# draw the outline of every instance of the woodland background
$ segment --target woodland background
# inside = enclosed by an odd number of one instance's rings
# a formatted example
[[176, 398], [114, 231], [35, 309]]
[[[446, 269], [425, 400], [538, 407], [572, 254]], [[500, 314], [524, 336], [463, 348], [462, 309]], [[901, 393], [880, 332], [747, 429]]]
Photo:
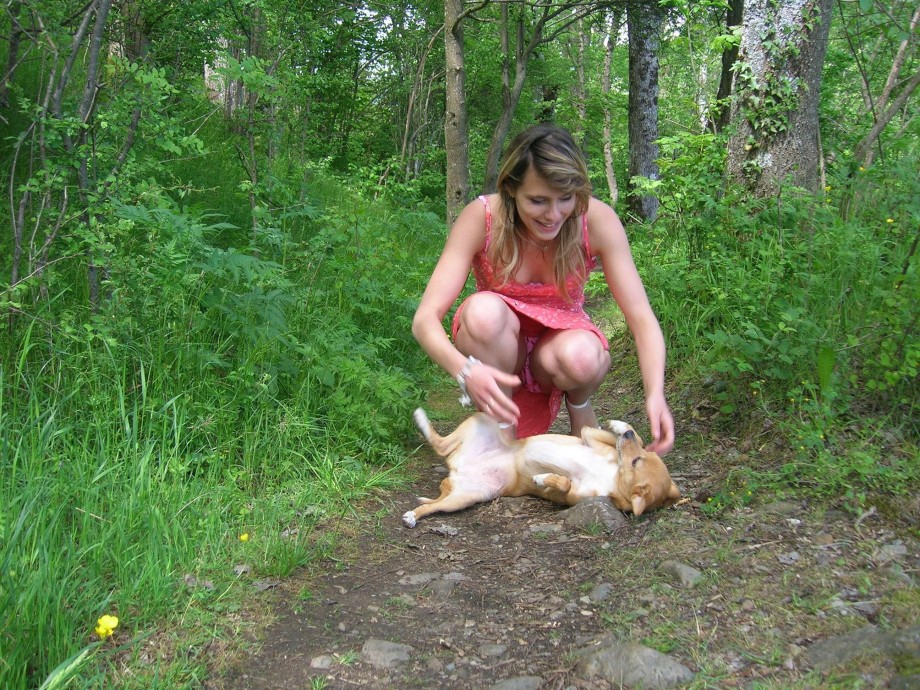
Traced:
[[[0, 119], [5, 231], [0, 237], [0, 687], [17, 688], [110, 682], [139, 687], [195, 685], [205, 672], [200, 652], [214, 636], [238, 636], [236, 576], [230, 566], [244, 558], [265, 577], [280, 577], [335, 550], [335, 530], [315, 531], [361, 496], [399, 481], [414, 408], [431, 385], [448, 386], [410, 337], [410, 319], [453, 217], [467, 200], [494, 185], [497, 157], [510, 135], [535, 121], [550, 120], [573, 130], [587, 154], [596, 195], [617, 206], [669, 346], [669, 385], [686, 399], [709, 400], [705, 412], [726, 428], [745, 429], [752, 418], [766, 418], [792, 441], [782, 463], [737, 468], [710, 508], [713, 513], [744, 499], [731, 483], [838, 502], [857, 513], [874, 497], [907, 493], [916, 483], [920, 185], [918, 178], [918, 4], [912, 0], [583, 1], [309, 2], [270, 0], [5, 0], [0, 25]], [[139, 657], [139, 642], [154, 635], [173, 649], [166, 669]], [[115, 636], [101, 640], [93, 630], [103, 613], [120, 617]], [[599, 275], [589, 285], [597, 304], [610, 303]], [[211, 584], [187, 590], [182, 575]]]

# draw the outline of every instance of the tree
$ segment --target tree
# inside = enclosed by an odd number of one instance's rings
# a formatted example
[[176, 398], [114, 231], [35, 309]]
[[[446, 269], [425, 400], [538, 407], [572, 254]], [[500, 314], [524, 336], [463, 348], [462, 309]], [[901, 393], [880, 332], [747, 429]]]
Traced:
[[787, 180], [800, 187], [813, 191], [819, 188], [818, 162], [820, 158], [818, 123], [818, 108], [821, 79], [831, 20], [832, 0], [747, 0], [744, 7], [739, 55], [735, 67], [735, 97], [732, 104], [731, 119], [734, 131], [729, 140], [727, 166], [728, 175], [760, 197], [774, 195]]
[[[854, 47], [853, 55], [860, 72], [863, 93], [866, 103], [866, 110], [872, 114], [873, 125], [856, 146], [854, 158], [866, 168], [872, 164], [877, 150], [882, 150], [880, 137], [885, 128], [903, 108], [920, 83], [920, 68], [915, 68], [909, 77], [902, 76], [910, 56], [915, 53], [916, 43], [915, 35], [920, 19], [920, 4], [914, 11], [907, 27], [902, 32], [904, 37], [900, 41], [883, 87], [879, 95], [873, 97], [871, 81], [861, 63], [859, 52]], [[902, 132], [913, 118], [906, 118], [907, 123], [902, 128]], [[848, 31], [847, 38], [852, 47], [852, 39]]]
[[[654, 180], [658, 178], [658, 147], [655, 142], [658, 138], [658, 53], [661, 27], [664, 15], [657, 2], [632, 2], [627, 5], [627, 19], [629, 38], [629, 178], [644, 177]], [[658, 208], [658, 199], [650, 194], [629, 194], [629, 208], [644, 220], [654, 221]]]
[[[722, 132], [729, 123], [731, 111], [728, 100], [732, 93], [732, 86], [734, 71], [734, 67], [739, 51], [738, 42], [730, 41], [723, 50], [721, 61], [721, 72], [719, 85], [715, 103], [707, 126], [715, 133]], [[739, 28], [743, 17], [744, 0], [729, 0], [729, 6], [726, 13], [725, 27], [728, 34]]]
[[[535, 50], [539, 45], [553, 41], [574, 23], [578, 22], [592, 10], [593, 6], [583, 6], [578, 3], [547, 3], [538, 8], [534, 16], [528, 17], [534, 10], [527, 7], [525, 2], [516, 2], [518, 13], [515, 19], [514, 66], [514, 80], [512, 85], [510, 77], [512, 59], [508, 2], [501, 2], [501, 41], [503, 58], [502, 67], [502, 110], [493, 132], [488, 153], [483, 188], [487, 193], [495, 190], [501, 153], [523, 90], [528, 70], [528, 64]], [[532, 19], [529, 40], [526, 36], [527, 18]]]
[[462, 0], [445, 0], [445, 66], [446, 70], [445, 119], [446, 179], [446, 212], [448, 225], [452, 225], [467, 201], [469, 184], [469, 155], [468, 126], [465, 102], [465, 73], [462, 18], [469, 13], [462, 10]]
[[606, 39], [604, 67], [602, 83], [602, 91], [604, 98], [603, 112], [604, 116], [603, 147], [605, 171], [610, 197], [610, 205], [615, 205], [618, 198], [618, 185], [613, 163], [613, 152], [611, 134], [611, 120], [612, 120], [610, 99], [611, 85], [611, 75], [613, 54], [620, 28], [621, 14], [613, 10], [610, 15], [609, 24]]

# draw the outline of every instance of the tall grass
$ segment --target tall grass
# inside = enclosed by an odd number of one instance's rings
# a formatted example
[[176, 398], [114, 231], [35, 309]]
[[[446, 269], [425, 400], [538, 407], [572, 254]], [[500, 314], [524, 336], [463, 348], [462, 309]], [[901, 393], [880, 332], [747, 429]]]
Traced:
[[[123, 206], [108, 223], [125, 242], [112, 263], [111, 299], [98, 314], [88, 313], [66, 292], [18, 319], [11, 335], [0, 340], [0, 685], [4, 688], [98, 684], [115, 679], [126, 687], [192, 687], [202, 680], [204, 659], [195, 651], [240, 623], [228, 618], [255, 579], [284, 576], [313, 560], [326, 557], [334, 543], [314, 536], [316, 527], [352, 509], [355, 500], [399, 482], [411, 412], [421, 396], [422, 358], [407, 326], [431, 262], [425, 258], [442, 243], [442, 225], [434, 216], [353, 197], [332, 184], [327, 194], [311, 196], [312, 214], [286, 218], [285, 241], [242, 251], [216, 244], [234, 231], [201, 214], [186, 213], [164, 198], [158, 204]], [[102, 614], [117, 615], [120, 624], [112, 637], [100, 641], [93, 628]], [[135, 663], [153, 652], [162, 663]]]

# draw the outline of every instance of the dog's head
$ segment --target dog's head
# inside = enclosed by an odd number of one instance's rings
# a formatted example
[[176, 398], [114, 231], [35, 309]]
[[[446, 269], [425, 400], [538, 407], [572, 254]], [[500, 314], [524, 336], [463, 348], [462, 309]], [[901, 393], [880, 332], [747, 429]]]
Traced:
[[680, 490], [672, 480], [665, 464], [657, 454], [645, 450], [641, 437], [628, 424], [612, 420], [609, 424], [611, 430], [617, 437], [616, 445], [618, 462], [617, 487], [621, 495], [612, 499], [628, 503], [629, 507], [618, 505], [621, 509], [630, 509], [637, 516], [648, 510], [672, 505], [680, 499]]

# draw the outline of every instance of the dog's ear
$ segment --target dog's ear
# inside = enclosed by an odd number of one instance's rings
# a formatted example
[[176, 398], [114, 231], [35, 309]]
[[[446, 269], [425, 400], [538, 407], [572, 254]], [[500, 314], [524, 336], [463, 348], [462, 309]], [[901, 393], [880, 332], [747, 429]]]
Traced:
[[672, 481], [669, 489], [667, 497], [670, 502], [673, 503], [677, 502], [680, 498], [681, 494], [679, 489], [676, 484]]
[[634, 488], [631, 500], [632, 512], [637, 516], [641, 516], [647, 506], [646, 499], [641, 487], [636, 487]]

